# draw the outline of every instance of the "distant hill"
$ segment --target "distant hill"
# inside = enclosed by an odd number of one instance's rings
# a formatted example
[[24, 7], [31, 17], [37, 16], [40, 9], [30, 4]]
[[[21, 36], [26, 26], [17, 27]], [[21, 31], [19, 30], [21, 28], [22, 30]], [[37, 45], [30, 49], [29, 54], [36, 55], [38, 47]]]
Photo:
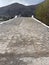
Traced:
[[27, 6], [17, 3], [9, 4], [11, 5], [5, 6], [0, 8], [0, 20], [7, 20], [13, 18], [17, 15], [19, 18], [19, 16], [24, 17], [31, 17], [33, 14], [35, 17], [35, 11], [39, 5], [43, 3], [43, 2], [36, 5], [33, 5]]
[[17, 3], [13, 3], [13, 4], [3, 7], [0, 8], [0, 18], [2, 18], [6, 20], [7, 19], [9, 19], [15, 17], [16, 15], [19, 16], [26, 17], [30, 17], [35, 14], [34, 13], [34, 12], [37, 6], [37, 5], [25, 6], [21, 4]]

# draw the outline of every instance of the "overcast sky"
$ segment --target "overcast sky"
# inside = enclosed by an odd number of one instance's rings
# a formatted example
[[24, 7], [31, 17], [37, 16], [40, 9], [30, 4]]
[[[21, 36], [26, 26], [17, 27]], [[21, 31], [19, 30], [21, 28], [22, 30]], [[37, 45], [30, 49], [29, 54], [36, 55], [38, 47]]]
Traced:
[[0, 7], [8, 5], [12, 3], [16, 3], [14, 2], [20, 3], [26, 5], [32, 5], [33, 3], [33, 5], [36, 4], [40, 3], [41, 2], [45, 0], [0, 0]]

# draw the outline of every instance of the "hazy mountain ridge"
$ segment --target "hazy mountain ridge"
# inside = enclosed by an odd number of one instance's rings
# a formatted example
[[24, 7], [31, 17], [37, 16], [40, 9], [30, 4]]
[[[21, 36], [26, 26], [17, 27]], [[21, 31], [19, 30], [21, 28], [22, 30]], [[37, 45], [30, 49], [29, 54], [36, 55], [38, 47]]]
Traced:
[[9, 4], [11, 5], [5, 6], [0, 8], [0, 19], [3, 20], [1, 19], [6, 20], [13, 18], [17, 15], [19, 18], [19, 16], [24, 17], [31, 17], [33, 14], [35, 17], [35, 11], [39, 5], [43, 3], [42, 1], [41, 3], [40, 3], [36, 5], [25, 6], [25, 5], [17, 3]]
[[27, 6], [17, 3], [13, 3], [13, 4], [3, 7], [0, 8], [0, 17], [7, 17], [8, 19], [11, 18], [15, 17], [15, 15], [21, 16], [24, 17], [29, 17], [33, 15], [34, 15], [34, 10], [36, 9], [36, 5]]

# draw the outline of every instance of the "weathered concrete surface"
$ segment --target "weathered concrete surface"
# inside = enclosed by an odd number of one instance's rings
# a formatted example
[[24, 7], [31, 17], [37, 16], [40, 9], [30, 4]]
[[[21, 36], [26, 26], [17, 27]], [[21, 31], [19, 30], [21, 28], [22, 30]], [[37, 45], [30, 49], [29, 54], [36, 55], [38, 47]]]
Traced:
[[49, 28], [48, 28], [44, 26], [38, 22], [31, 18], [26, 18], [20, 17], [22, 18], [15, 18], [11, 20], [7, 21], [7, 23], [2, 23], [4, 24], [0, 25], [0, 65], [49, 65]]

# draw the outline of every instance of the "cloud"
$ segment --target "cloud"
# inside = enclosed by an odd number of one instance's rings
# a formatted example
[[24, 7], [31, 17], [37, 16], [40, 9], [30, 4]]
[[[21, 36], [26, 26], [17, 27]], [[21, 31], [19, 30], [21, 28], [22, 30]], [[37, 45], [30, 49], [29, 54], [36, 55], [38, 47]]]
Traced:
[[9, 4], [17, 2], [25, 5], [29, 5], [36, 4], [43, 1], [44, 0], [0, 0], [0, 6], [2, 6], [9, 5]]
[[13, 0], [13, 2], [17, 2], [23, 4], [27, 4], [31, 5], [32, 4], [36, 4], [45, 0]]

